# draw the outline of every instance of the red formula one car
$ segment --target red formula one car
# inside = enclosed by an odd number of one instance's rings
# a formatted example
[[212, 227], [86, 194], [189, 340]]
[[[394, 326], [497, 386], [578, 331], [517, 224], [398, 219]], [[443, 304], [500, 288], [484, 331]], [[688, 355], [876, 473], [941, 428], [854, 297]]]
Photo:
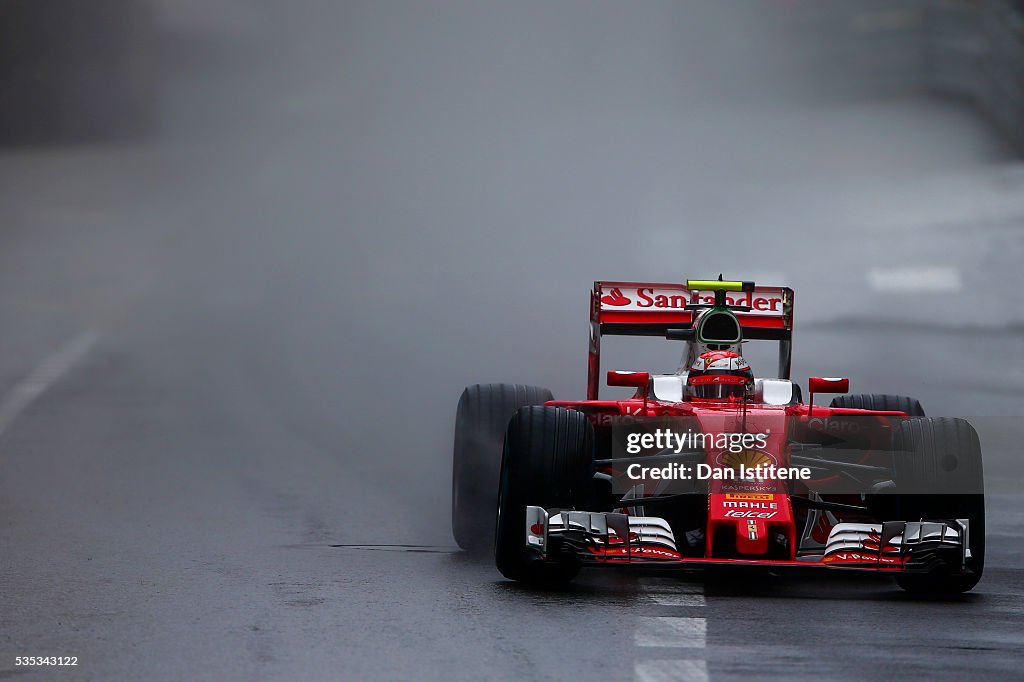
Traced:
[[[684, 569], [714, 565], [822, 568], [890, 573], [906, 590], [930, 593], [969, 591], [980, 579], [984, 565], [985, 521], [980, 443], [974, 429], [962, 419], [925, 417], [919, 401], [903, 396], [872, 394], [849, 395], [846, 378], [810, 378], [808, 402], [790, 376], [793, 321], [793, 290], [718, 279], [676, 284], [596, 282], [591, 297], [591, 327], [587, 400], [557, 402], [545, 388], [492, 383], [467, 387], [459, 403], [456, 422], [452, 508], [454, 536], [461, 547], [475, 551], [493, 546], [499, 571], [510, 579], [541, 583], [570, 580], [582, 567], [636, 566]], [[660, 336], [685, 343], [682, 366], [674, 373], [608, 372], [608, 385], [635, 387], [635, 395], [625, 400], [599, 400], [600, 342], [608, 334]], [[777, 377], [755, 377], [741, 350], [750, 341], [775, 341], [779, 348]], [[838, 393], [829, 407], [813, 406], [814, 393]]]

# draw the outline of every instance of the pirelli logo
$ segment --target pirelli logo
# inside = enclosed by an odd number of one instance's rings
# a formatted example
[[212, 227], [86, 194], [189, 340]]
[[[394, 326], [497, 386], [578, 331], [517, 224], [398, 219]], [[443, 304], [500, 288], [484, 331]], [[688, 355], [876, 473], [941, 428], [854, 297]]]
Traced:
[[724, 496], [726, 500], [735, 501], [739, 500], [746, 501], [771, 501], [774, 497], [769, 494], [734, 493], [728, 493]]

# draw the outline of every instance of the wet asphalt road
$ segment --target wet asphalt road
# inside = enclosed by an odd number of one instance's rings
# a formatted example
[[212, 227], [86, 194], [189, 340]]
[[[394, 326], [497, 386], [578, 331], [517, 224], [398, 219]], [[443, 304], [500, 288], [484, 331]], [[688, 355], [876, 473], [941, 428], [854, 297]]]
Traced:
[[[767, 30], [725, 65], [703, 64], [678, 86], [694, 54], [732, 55], [670, 2], [635, 14], [604, 5], [584, 22], [566, 8], [535, 21], [537, 11], [448, 5], [436, 12], [353, 3], [300, 18], [281, 7], [244, 16], [225, 3], [223, 24], [205, 27], [195, 45], [234, 44], [228, 58], [196, 48], [169, 84], [170, 112], [164, 138], [143, 144], [0, 152], [0, 418], [0, 679], [566, 679], [585, 673], [599, 679], [1012, 679], [1022, 677], [1024, 474], [1017, 447], [1024, 401], [1020, 255], [1024, 249], [1024, 174], [996, 138], [960, 106], [914, 98], [820, 101], [757, 56], [774, 45]], [[986, 577], [967, 597], [917, 602], [880, 579], [757, 575], [671, 581], [592, 573], [564, 592], [529, 592], [454, 549], [449, 529], [450, 444], [455, 403], [465, 383], [507, 380], [549, 385], [561, 399], [584, 392], [586, 291], [597, 278], [678, 279], [721, 271], [797, 288], [796, 376], [850, 375], [854, 391], [914, 394], [930, 413], [974, 417], [986, 449], [989, 539]], [[607, 367], [670, 369], [678, 350], [665, 342], [617, 340], [607, 345]], [[76, 668], [17, 669], [14, 657], [78, 656]], [[716, 27], [746, 20], [711, 3], [697, 13]], [[256, 50], [276, 31], [302, 34], [273, 53]], [[612, 34], [628, 50], [592, 68]], [[178, 13], [179, 26], [195, 27], [195, 16]]]
[[[429, 470], [444, 454], [423, 452], [423, 461], [398, 472], [346, 458], [344, 450], [316, 440], [290, 420], [291, 410], [271, 400], [232, 338], [219, 330], [189, 349], [185, 338], [166, 339], [163, 331], [108, 337], [4, 433], [3, 517], [4, 671], [12, 675], [14, 655], [78, 655], [79, 668], [28, 674], [52, 679], [566, 679], [588, 659], [604, 679], [633, 679], [639, 663], [662, 660], [705, 661], [687, 679], [835, 679], [864, 679], [867, 651], [873, 679], [902, 679], [913, 673], [936, 679], [1012, 679], [1019, 671], [1024, 585], [1020, 539], [1024, 508], [1020, 495], [995, 494], [989, 501], [989, 556], [985, 579], [972, 594], [947, 601], [912, 601], [886, 580], [839, 577], [724, 576], [705, 585], [696, 575], [685, 578], [686, 591], [704, 595], [703, 604], [658, 603], [658, 591], [634, 577], [592, 573], [565, 592], [533, 592], [503, 581], [490, 564], [476, 562], [454, 550], [447, 528], [445, 474]], [[707, 631], [700, 645], [672, 632], [656, 646], [638, 645], [646, 618], [702, 619]], [[337, 545], [417, 545], [417, 547], [337, 547]]]

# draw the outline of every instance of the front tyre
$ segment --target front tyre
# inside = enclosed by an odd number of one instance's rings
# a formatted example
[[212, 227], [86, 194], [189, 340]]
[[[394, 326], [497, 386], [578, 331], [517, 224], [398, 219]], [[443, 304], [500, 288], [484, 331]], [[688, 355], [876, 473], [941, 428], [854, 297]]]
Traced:
[[977, 584], [983, 574], [985, 555], [985, 510], [982, 456], [978, 434], [966, 420], [953, 418], [925, 418], [902, 421], [894, 434], [894, 473], [901, 492], [898, 499], [900, 518], [908, 521], [968, 519], [970, 556], [963, 572], [939, 569], [928, 573], [905, 573], [897, 577], [898, 584], [909, 592], [925, 594], [955, 594], [970, 590]]
[[506, 578], [541, 585], [560, 584], [572, 579], [579, 570], [578, 563], [570, 560], [559, 563], [543, 563], [526, 545], [525, 515], [527, 506], [538, 506], [547, 509], [570, 509], [583, 507], [589, 498], [593, 479], [594, 429], [584, 414], [574, 410], [552, 407], [526, 407], [517, 411], [508, 425], [500, 477], [495, 542], [495, 558], [498, 569]]

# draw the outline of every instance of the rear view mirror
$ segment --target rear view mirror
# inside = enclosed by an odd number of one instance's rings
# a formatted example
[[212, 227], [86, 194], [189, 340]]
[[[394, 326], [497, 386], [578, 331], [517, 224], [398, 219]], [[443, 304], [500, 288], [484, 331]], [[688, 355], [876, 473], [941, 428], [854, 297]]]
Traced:
[[811, 377], [809, 380], [809, 393], [829, 393], [844, 394], [849, 391], [849, 378], [835, 378]]
[[649, 372], [638, 372], [613, 370], [608, 372], [607, 379], [608, 386], [634, 387], [646, 390], [649, 383]]
[[612, 370], [608, 372], [607, 379], [608, 386], [636, 387], [642, 391], [643, 401], [643, 410], [642, 414], [647, 415], [649, 383], [650, 377], [649, 372], [640, 372]]
[[839, 393], [846, 394], [849, 390], [849, 379], [840, 377], [810, 377], [808, 381], [809, 396], [808, 403], [808, 416], [810, 416], [813, 410], [814, 393]]

